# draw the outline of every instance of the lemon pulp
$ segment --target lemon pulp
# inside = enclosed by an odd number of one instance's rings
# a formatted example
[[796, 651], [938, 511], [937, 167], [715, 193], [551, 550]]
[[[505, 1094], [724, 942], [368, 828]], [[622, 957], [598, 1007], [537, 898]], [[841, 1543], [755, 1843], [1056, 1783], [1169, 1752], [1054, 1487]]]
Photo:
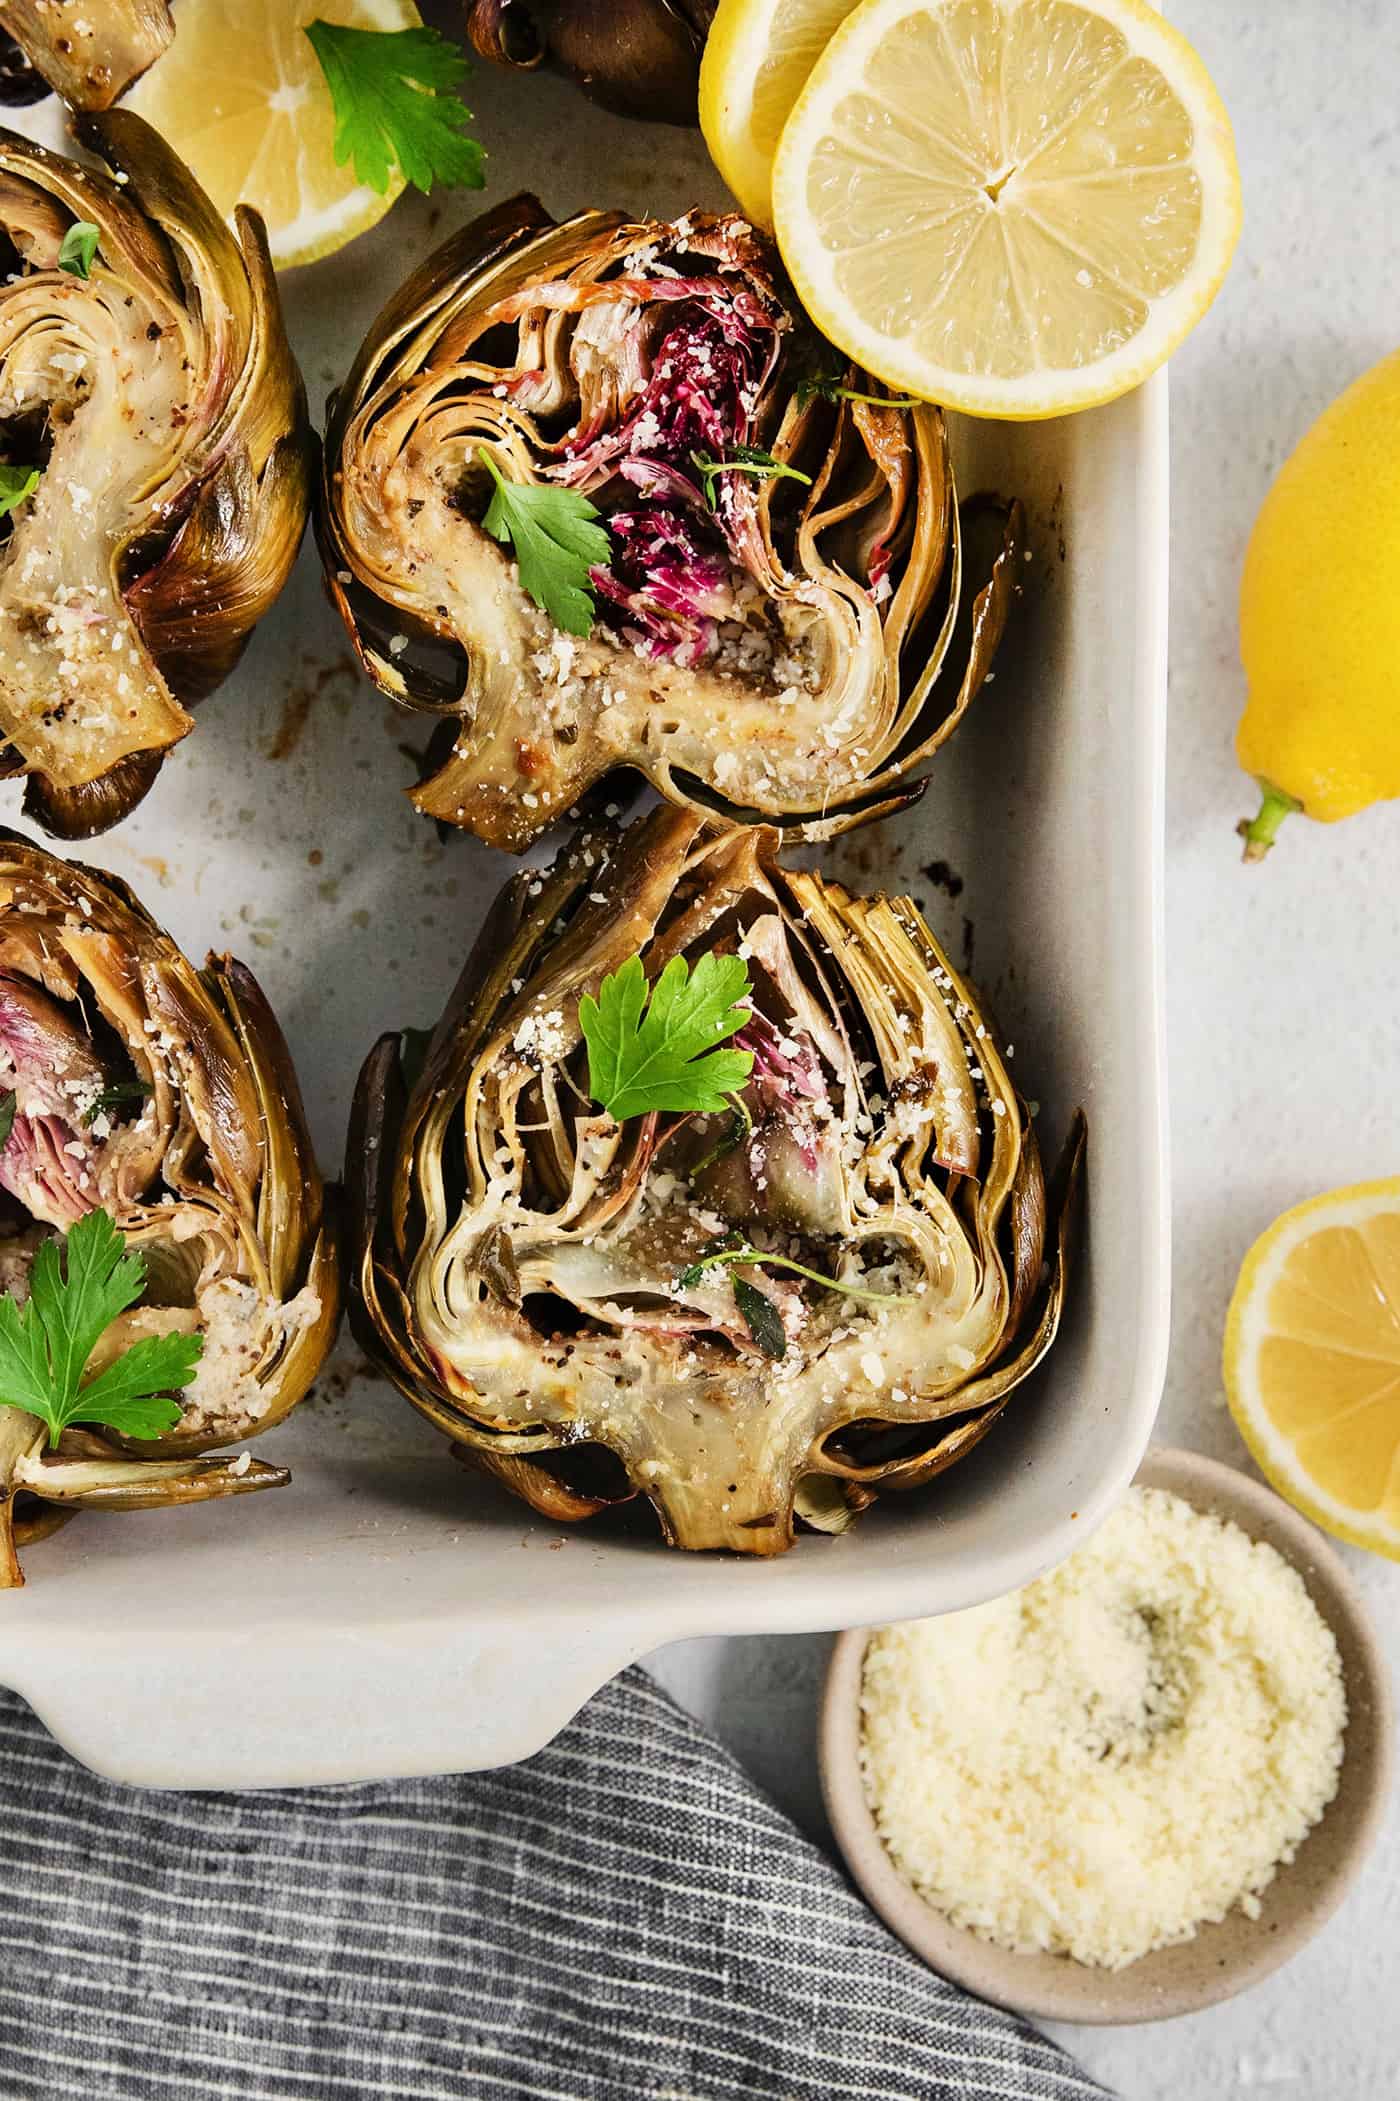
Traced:
[[1140, 0], [863, 0], [825, 45], [781, 135], [773, 175], [774, 219], [786, 263], [815, 320], [840, 347], [891, 384], [979, 414], [1029, 418], [1086, 406], [1127, 390], [1164, 359], [1204, 311], [1223, 277], [1239, 231], [1238, 181], [1228, 120], [1197, 54]]
[[702, 134], [723, 177], [749, 216], [764, 225], [772, 225], [771, 176], [780, 133], [816, 60], [840, 22], [850, 13], [855, 0], [721, 0], [706, 42], [700, 75], [699, 110]]
[[1257, 1242], [1244, 1263], [1226, 1324], [1225, 1375], [1231, 1411], [1255, 1459], [1276, 1488], [1323, 1526], [1354, 1543], [1400, 1559], [1400, 1178], [1334, 1192], [1288, 1212]]
[[266, 221], [273, 260], [281, 268], [326, 256], [380, 220], [404, 185], [395, 174], [383, 195], [358, 182], [350, 165], [337, 166], [333, 149], [335, 122], [330, 94], [305, 27], [317, 18], [338, 25], [390, 32], [421, 24], [412, 0], [227, 0], [186, 0], [177, 13], [177, 33], [171, 46], [124, 99], [168, 138], [226, 218], [240, 202], [254, 206]]

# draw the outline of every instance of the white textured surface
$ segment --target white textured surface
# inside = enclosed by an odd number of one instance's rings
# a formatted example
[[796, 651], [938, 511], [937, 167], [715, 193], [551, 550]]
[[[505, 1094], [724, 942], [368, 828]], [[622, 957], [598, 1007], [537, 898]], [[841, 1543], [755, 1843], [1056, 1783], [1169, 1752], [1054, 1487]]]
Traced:
[[[1173, 363], [1173, 621], [1168, 813], [1168, 951], [1176, 1254], [1173, 1350], [1161, 1436], [1248, 1464], [1223, 1406], [1217, 1357], [1225, 1306], [1245, 1246], [1280, 1208], [1323, 1187], [1399, 1169], [1395, 1104], [1400, 933], [1400, 807], [1390, 806], [1331, 831], [1295, 822], [1264, 869], [1242, 869], [1231, 827], [1250, 802], [1230, 747], [1243, 685], [1236, 657], [1235, 590], [1245, 537], [1274, 469], [1318, 412], [1353, 377], [1400, 341], [1400, 250], [1394, 235], [1400, 144], [1395, 98], [1397, 15], [1383, 0], [1290, 0], [1286, 7], [1175, 0], [1170, 13], [1206, 58], [1234, 117], [1244, 178], [1245, 232], [1233, 273], [1213, 312]], [[1397, 2092], [1400, 2016], [1394, 1973], [1400, 1938], [1400, 1814], [1393, 1812], [1379, 1849], [1337, 1918], [1288, 1968], [1248, 1995], [1208, 2013], [1147, 2030], [1059, 2032], [1128, 2101], [1209, 2101], [1244, 2093], [1268, 2101], [1378, 2101]], [[814, 1771], [814, 1715], [827, 1644], [813, 1639], [688, 1644], [667, 1652], [656, 1667], [671, 1689], [714, 1721], [760, 1778], [813, 1832], [822, 1828]], [[1392, 1668], [1400, 1678], [1400, 1568], [1343, 1549], [1388, 1637]]]

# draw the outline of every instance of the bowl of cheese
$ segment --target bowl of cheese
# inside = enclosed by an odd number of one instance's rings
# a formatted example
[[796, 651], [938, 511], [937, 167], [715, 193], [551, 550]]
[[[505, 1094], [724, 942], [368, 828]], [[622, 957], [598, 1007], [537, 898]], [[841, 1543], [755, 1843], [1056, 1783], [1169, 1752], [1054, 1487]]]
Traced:
[[1387, 1794], [1393, 1724], [1384, 1668], [1362, 1604], [1340, 1559], [1308, 1522], [1255, 1480], [1191, 1452], [1152, 1450], [1122, 1503], [1070, 1559], [1022, 1590], [962, 1613], [842, 1635], [833, 1652], [822, 1714], [821, 1765], [828, 1817], [851, 1872], [875, 1911], [933, 1967], [986, 1999], [1036, 2017], [1096, 2023], [1147, 2021], [1195, 2011], [1244, 1989], [1284, 1963], [1332, 1914], [1375, 1837]]

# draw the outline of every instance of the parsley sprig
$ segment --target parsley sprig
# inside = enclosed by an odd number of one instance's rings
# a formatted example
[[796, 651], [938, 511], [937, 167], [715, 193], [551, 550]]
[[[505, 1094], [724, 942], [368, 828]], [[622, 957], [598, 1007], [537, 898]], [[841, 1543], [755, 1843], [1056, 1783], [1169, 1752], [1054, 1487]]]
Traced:
[[[703, 1248], [696, 1261], [682, 1269], [674, 1280], [674, 1288], [680, 1292], [702, 1283], [712, 1271], [729, 1271], [742, 1264], [785, 1270], [844, 1296], [872, 1303], [889, 1302], [900, 1295], [853, 1286], [810, 1268], [794, 1260], [757, 1248], [738, 1233], [731, 1233]], [[776, 1361], [786, 1356], [787, 1338], [779, 1307], [748, 1279], [734, 1274], [732, 1284], [735, 1304], [759, 1350]]]
[[757, 1264], [794, 1273], [824, 1288], [855, 1299], [875, 1303], [887, 1302], [899, 1297], [897, 1293], [878, 1292], [855, 1286], [812, 1269], [792, 1259], [757, 1248], [740, 1236], [731, 1234], [702, 1251], [696, 1262], [683, 1269], [676, 1278], [677, 1287], [684, 1289], [699, 1284], [711, 1270], [742, 1264]]
[[763, 1353], [774, 1360], [782, 1360], [787, 1354], [787, 1336], [780, 1310], [773, 1300], [744, 1278], [734, 1277], [733, 1284], [735, 1302], [754, 1342]]
[[618, 971], [603, 978], [596, 999], [586, 994], [579, 1002], [579, 1021], [587, 1046], [589, 1091], [618, 1122], [653, 1112], [718, 1114], [735, 1107], [735, 1095], [749, 1077], [753, 1061], [750, 1051], [717, 1048], [748, 1021], [752, 988], [746, 963], [738, 956], [707, 953], [691, 968], [684, 957], [673, 957], [649, 988], [640, 956], [630, 956]]
[[143, 1256], [127, 1252], [121, 1235], [107, 1212], [96, 1209], [77, 1222], [63, 1239], [42, 1242], [34, 1259], [28, 1301], [21, 1307], [12, 1296], [0, 1296], [0, 1401], [36, 1416], [48, 1428], [50, 1447], [56, 1446], [65, 1427], [76, 1422], [96, 1424], [138, 1439], [154, 1439], [179, 1422], [183, 1410], [171, 1395], [189, 1384], [202, 1352], [202, 1336], [176, 1333], [142, 1338], [84, 1385], [81, 1378], [95, 1345], [114, 1320], [142, 1297], [147, 1283]]
[[798, 404], [804, 404], [816, 396], [830, 401], [847, 400], [892, 408], [914, 408], [922, 405], [918, 397], [881, 395], [860, 391], [842, 384], [838, 375], [818, 375], [801, 380], [797, 388]]
[[352, 160], [357, 179], [382, 195], [396, 166], [406, 181], [427, 193], [436, 181], [453, 187], [483, 188], [484, 148], [463, 131], [472, 116], [455, 91], [469, 69], [464, 55], [436, 30], [421, 26], [395, 31], [363, 30], [315, 20], [305, 28], [329, 88], [336, 121], [334, 152], [338, 165]]
[[725, 457], [717, 458], [707, 453], [691, 451], [691, 462], [699, 470], [707, 504], [714, 510], [717, 499], [717, 477], [729, 473], [745, 474], [761, 479], [790, 478], [810, 487], [811, 476], [780, 461], [771, 453], [760, 448], [736, 443]]
[[596, 606], [588, 586], [591, 569], [608, 565], [612, 547], [594, 504], [577, 492], [542, 484], [518, 483], [505, 478], [488, 449], [478, 446], [478, 456], [495, 480], [495, 490], [481, 525], [499, 541], [514, 545], [522, 589], [566, 632], [585, 637], [590, 631]]
[[66, 230], [58, 250], [58, 265], [61, 270], [83, 280], [89, 279], [91, 267], [100, 241], [100, 228], [94, 223], [77, 220]]
[[0, 518], [6, 516], [30, 497], [38, 486], [41, 478], [41, 469], [5, 464], [0, 464]]

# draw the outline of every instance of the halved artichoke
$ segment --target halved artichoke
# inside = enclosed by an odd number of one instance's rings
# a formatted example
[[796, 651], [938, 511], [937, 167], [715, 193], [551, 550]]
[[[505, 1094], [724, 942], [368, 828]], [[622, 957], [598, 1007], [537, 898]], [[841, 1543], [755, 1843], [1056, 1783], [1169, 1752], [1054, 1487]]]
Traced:
[[[945, 1469], [981, 1438], [1052, 1342], [1060, 1319], [1082, 1126], [1048, 1197], [1031, 1122], [979, 1006], [908, 898], [858, 898], [816, 875], [780, 867], [772, 828], [714, 829], [693, 813], [660, 808], [621, 835], [583, 837], [545, 874], [520, 873], [502, 895], [413, 1079], [396, 1036], [382, 1038], [361, 1072], [348, 1151], [351, 1319], [362, 1345], [463, 1454], [546, 1514], [579, 1519], [637, 1494], [650, 1499], [671, 1544], [772, 1555], [791, 1544], [795, 1515], [831, 1531], [885, 1489], [910, 1489]], [[754, 1060], [735, 1115], [649, 1114], [617, 1123], [592, 1102], [578, 1005], [636, 954], [653, 986], [669, 959], [717, 952], [746, 957], [753, 988], [749, 1018], [732, 1042]]]
[[[261, 221], [240, 209], [238, 241], [155, 130], [121, 110], [83, 120], [82, 137], [125, 178], [119, 181], [0, 131], [0, 458], [13, 468], [42, 470], [35, 490], [0, 522], [0, 774], [28, 774], [25, 812], [64, 838], [88, 837], [126, 816], [152, 784], [166, 751], [193, 727], [186, 707], [220, 684], [287, 577], [305, 525], [312, 449], [304, 391], [286, 339]], [[78, 221], [99, 229], [88, 278], [59, 266], [64, 237]]]
[[93, 1373], [142, 1336], [176, 1331], [203, 1335], [203, 1352], [177, 1428], [153, 1443], [133, 1443], [107, 1431], [70, 1427], [52, 1454], [41, 1422], [19, 1408], [0, 1405], [0, 1588], [21, 1582], [15, 1550], [78, 1508], [152, 1508], [285, 1484], [286, 1470], [250, 1458], [200, 1455], [273, 1426], [304, 1396], [335, 1338], [340, 1298], [337, 1244], [287, 1047], [254, 977], [237, 960], [213, 956], [197, 971], [117, 878], [55, 857], [11, 832], [0, 832], [0, 1097], [14, 1118], [0, 1153], [0, 1290], [24, 1300], [38, 1246], [98, 1206], [109, 1212], [130, 1247], [144, 1255], [148, 1282], [144, 1300], [109, 1326], [89, 1364]]
[[[533, 199], [520, 197], [463, 229], [433, 255], [380, 314], [329, 414], [319, 528], [329, 585], [371, 678], [398, 702], [443, 718], [414, 802], [429, 815], [516, 851], [559, 818], [591, 784], [618, 766], [639, 768], [667, 798], [824, 837], [913, 798], [924, 765], [958, 722], [988, 670], [1015, 590], [1019, 508], [981, 500], [971, 518], [958, 509], [942, 414], [930, 405], [899, 405], [812, 334], [783, 279], [774, 247], [739, 218], [694, 212], [672, 225], [589, 211], [556, 227]], [[564, 632], [522, 587], [512, 552], [482, 527], [494, 484], [482, 454], [511, 482], [576, 492], [600, 511], [612, 557], [590, 573], [596, 616], [586, 637]]]
[[104, 110], [134, 83], [170, 44], [175, 28], [168, 0], [2, 0], [0, 25], [17, 43], [34, 69], [75, 109]]

